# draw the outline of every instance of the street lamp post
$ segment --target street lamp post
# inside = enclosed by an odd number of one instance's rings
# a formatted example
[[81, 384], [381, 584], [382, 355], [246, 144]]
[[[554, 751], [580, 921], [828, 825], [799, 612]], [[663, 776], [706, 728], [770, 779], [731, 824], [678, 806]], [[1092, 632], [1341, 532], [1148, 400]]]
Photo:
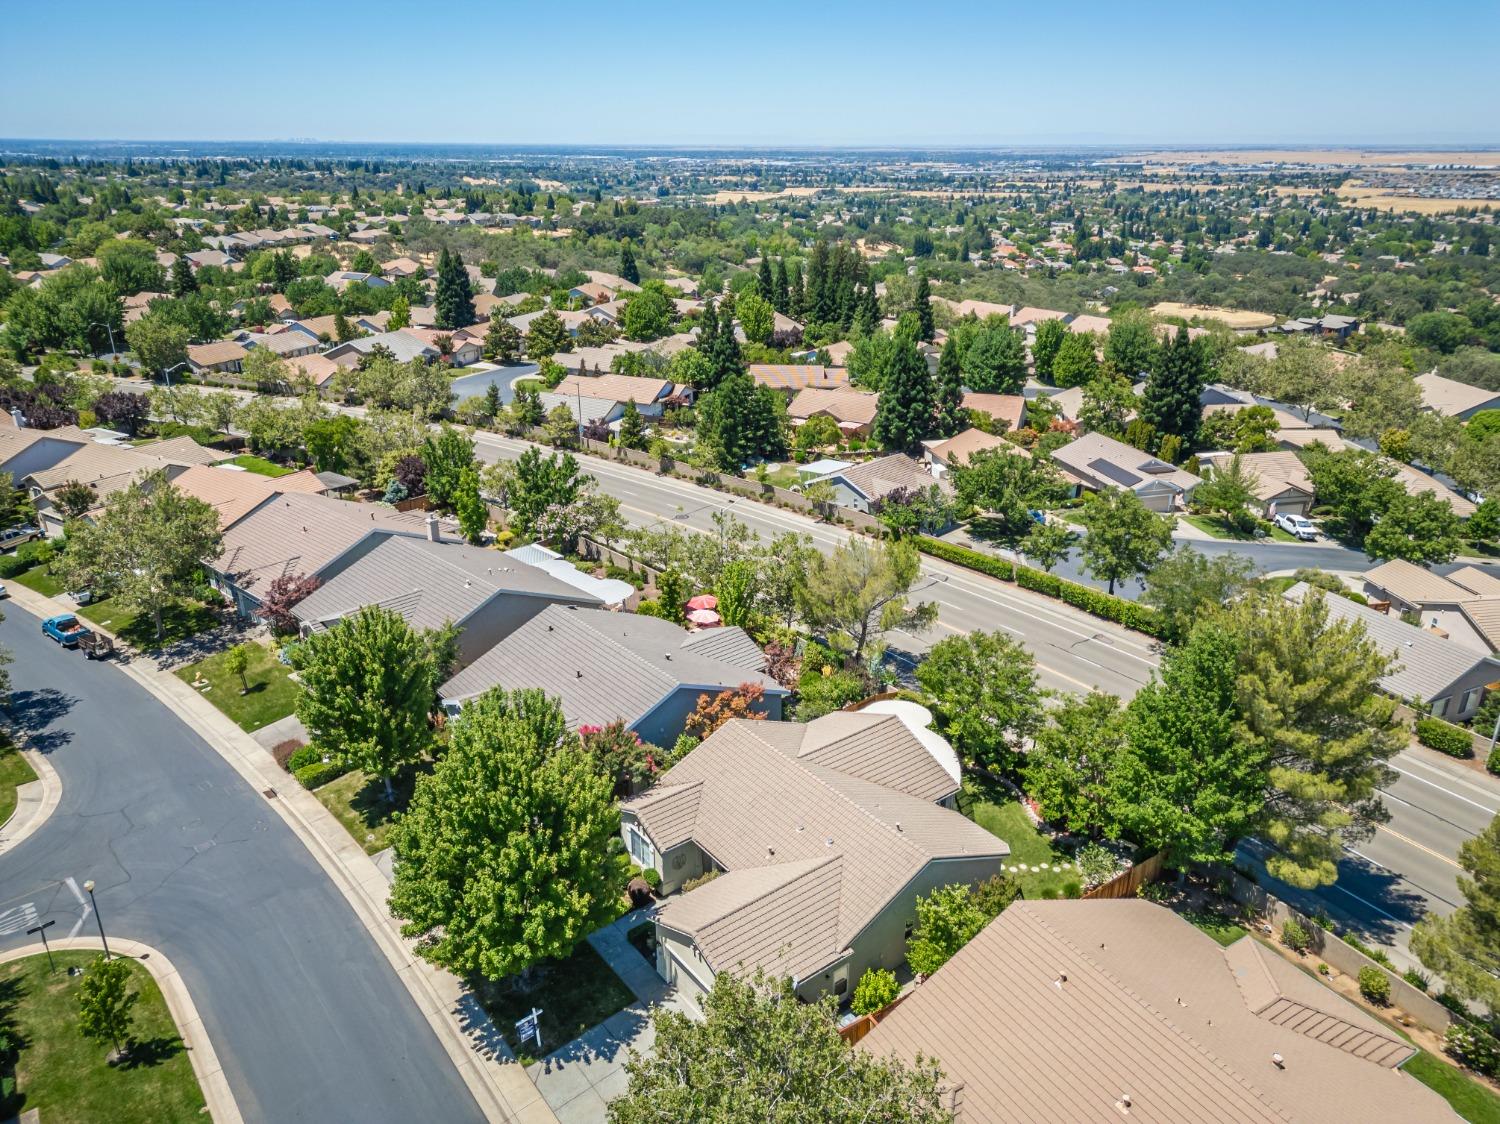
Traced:
[[172, 372], [189, 365], [185, 360], [168, 368], [163, 373], [166, 382], [166, 386], [169, 390], [171, 386], [170, 377]]
[[112, 325], [109, 321], [91, 323], [88, 327], [105, 326], [108, 333], [110, 343], [111, 355], [111, 360], [114, 361], [119, 355], [113, 338]]
[[84, 882], [83, 886], [89, 897], [101, 938], [106, 959], [110, 959], [111, 957], [102, 923], [102, 918], [98, 911], [94, 893], [96, 883], [91, 879]]
[[49, 964], [49, 974], [54, 971], [54, 964], [47, 938], [46, 930], [57, 922], [51, 918], [40, 925], [27, 930], [27, 935], [40, 935]]

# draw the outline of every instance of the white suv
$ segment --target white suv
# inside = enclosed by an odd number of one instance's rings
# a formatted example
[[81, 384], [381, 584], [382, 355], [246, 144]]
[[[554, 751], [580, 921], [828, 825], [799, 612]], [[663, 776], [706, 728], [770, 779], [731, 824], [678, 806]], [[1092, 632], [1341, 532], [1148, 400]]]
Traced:
[[1274, 525], [1303, 541], [1314, 541], [1318, 536], [1317, 526], [1301, 515], [1286, 513], [1275, 515]]

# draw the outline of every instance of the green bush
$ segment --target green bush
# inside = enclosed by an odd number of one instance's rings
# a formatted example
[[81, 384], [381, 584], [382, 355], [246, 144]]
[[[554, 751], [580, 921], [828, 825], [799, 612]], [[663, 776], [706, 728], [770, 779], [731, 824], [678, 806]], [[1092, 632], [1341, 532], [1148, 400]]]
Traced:
[[0, 578], [10, 578], [37, 566], [49, 563], [56, 557], [57, 548], [52, 540], [38, 539], [23, 544], [11, 555], [0, 557]]
[[641, 876], [646, 883], [653, 889], [659, 888], [661, 882], [661, 873], [653, 867], [644, 869]]
[[1500, 775], [1500, 752], [1495, 752], [1488, 755], [1486, 762], [1487, 771], [1495, 775]]
[[305, 746], [292, 753], [286, 764], [287, 771], [296, 774], [302, 769], [308, 766], [322, 763], [323, 756], [322, 751], [312, 746]]
[[319, 761], [294, 771], [294, 776], [303, 787], [310, 790], [315, 789], [341, 777], [350, 771], [347, 766], [337, 762], [325, 762]]
[[1429, 990], [1431, 981], [1428, 975], [1414, 968], [1410, 968], [1402, 973], [1403, 979], [1412, 986], [1425, 993]]
[[1078, 899], [1082, 897], [1082, 887], [1080, 882], [1076, 880], [1070, 880], [1065, 882], [1062, 888], [1062, 897], [1069, 899]]
[[1484, 1029], [1463, 1021], [1455, 1021], [1449, 1028], [1445, 1036], [1444, 1050], [1463, 1065], [1487, 1077], [1494, 1077], [1500, 1073], [1500, 1042]]
[[892, 972], [884, 969], [875, 968], [866, 970], [858, 982], [851, 1003], [851, 1010], [858, 1015], [870, 1014], [883, 1009], [899, 996], [900, 986]]
[[1422, 717], [1416, 721], [1416, 735], [1419, 742], [1423, 745], [1454, 757], [1468, 758], [1474, 755], [1472, 738], [1467, 731], [1435, 717]]
[[1368, 1001], [1382, 1006], [1389, 1003], [1391, 988], [1390, 978], [1379, 968], [1367, 966], [1360, 969], [1357, 977], [1360, 992]]
[[1297, 921], [1289, 919], [1285, 921], [1282, 927], [1281, 937], [1282, 943], [1300, 954], [1306, 951], [1310, 944], [1310, 937], [1306, 929]]

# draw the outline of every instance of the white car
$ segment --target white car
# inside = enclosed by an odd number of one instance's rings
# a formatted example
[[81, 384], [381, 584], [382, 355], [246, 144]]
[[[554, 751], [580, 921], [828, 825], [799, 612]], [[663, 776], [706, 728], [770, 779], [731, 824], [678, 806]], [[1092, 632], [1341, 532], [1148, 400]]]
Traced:
[[1295, 514], [1283, 513], [1275, 516], [1274, 521], [1275, 526], [1303, 541], [1315, 541], [1318, 536], [1318, 530], [1315, 524], [1303, 516]]

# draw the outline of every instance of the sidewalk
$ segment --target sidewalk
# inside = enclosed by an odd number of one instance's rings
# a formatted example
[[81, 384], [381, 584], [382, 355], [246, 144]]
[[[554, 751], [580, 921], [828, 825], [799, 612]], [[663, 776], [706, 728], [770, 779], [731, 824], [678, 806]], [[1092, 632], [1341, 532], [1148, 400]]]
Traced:
[[[319, 801], [277, 766], [270, 753], [185, 682], [142, 655], [125, 653], [116, 657], [118, 667], [196, 731], [279, 814], [342, 893], [410, 993], [488, 1119], [506, 1124], [555, 1124], [557, 1119], [487, 1016], [458, 978], [415, 957], [387, 908], [389, 884], [378, 868]], [[43, 618], [67, 610], [65, 605], [16, 584], [11, 595], [18, 608]]]
[[62, 790], [60, 778], [44, 753], [34, 748], [23, 745], [18, 749], [37, 775], [37, 779], [18, 786], [16, 790], [17, 804], [11, 816], [0, 828], [0, 855], [9, 851], [38, 830], [59, 804]]
[[[207, 1110], [215, 1124], [242, 1124], [243, 1119], [219, 1060], [189, 992], [175, 968], [163, 954], [140, 942], [116, 937], [110, 947], [111, 954], [136, 960], [148, 970], [160, 988], [188, 1056], [206, 1102]], [[85, 950], [102, 950], [102, 942], [90, 937], [69, 937], [50, 940], [52, 951]], [[38, 943], [0, 953], [0, 963], [44, 954], [44, 945]]]

